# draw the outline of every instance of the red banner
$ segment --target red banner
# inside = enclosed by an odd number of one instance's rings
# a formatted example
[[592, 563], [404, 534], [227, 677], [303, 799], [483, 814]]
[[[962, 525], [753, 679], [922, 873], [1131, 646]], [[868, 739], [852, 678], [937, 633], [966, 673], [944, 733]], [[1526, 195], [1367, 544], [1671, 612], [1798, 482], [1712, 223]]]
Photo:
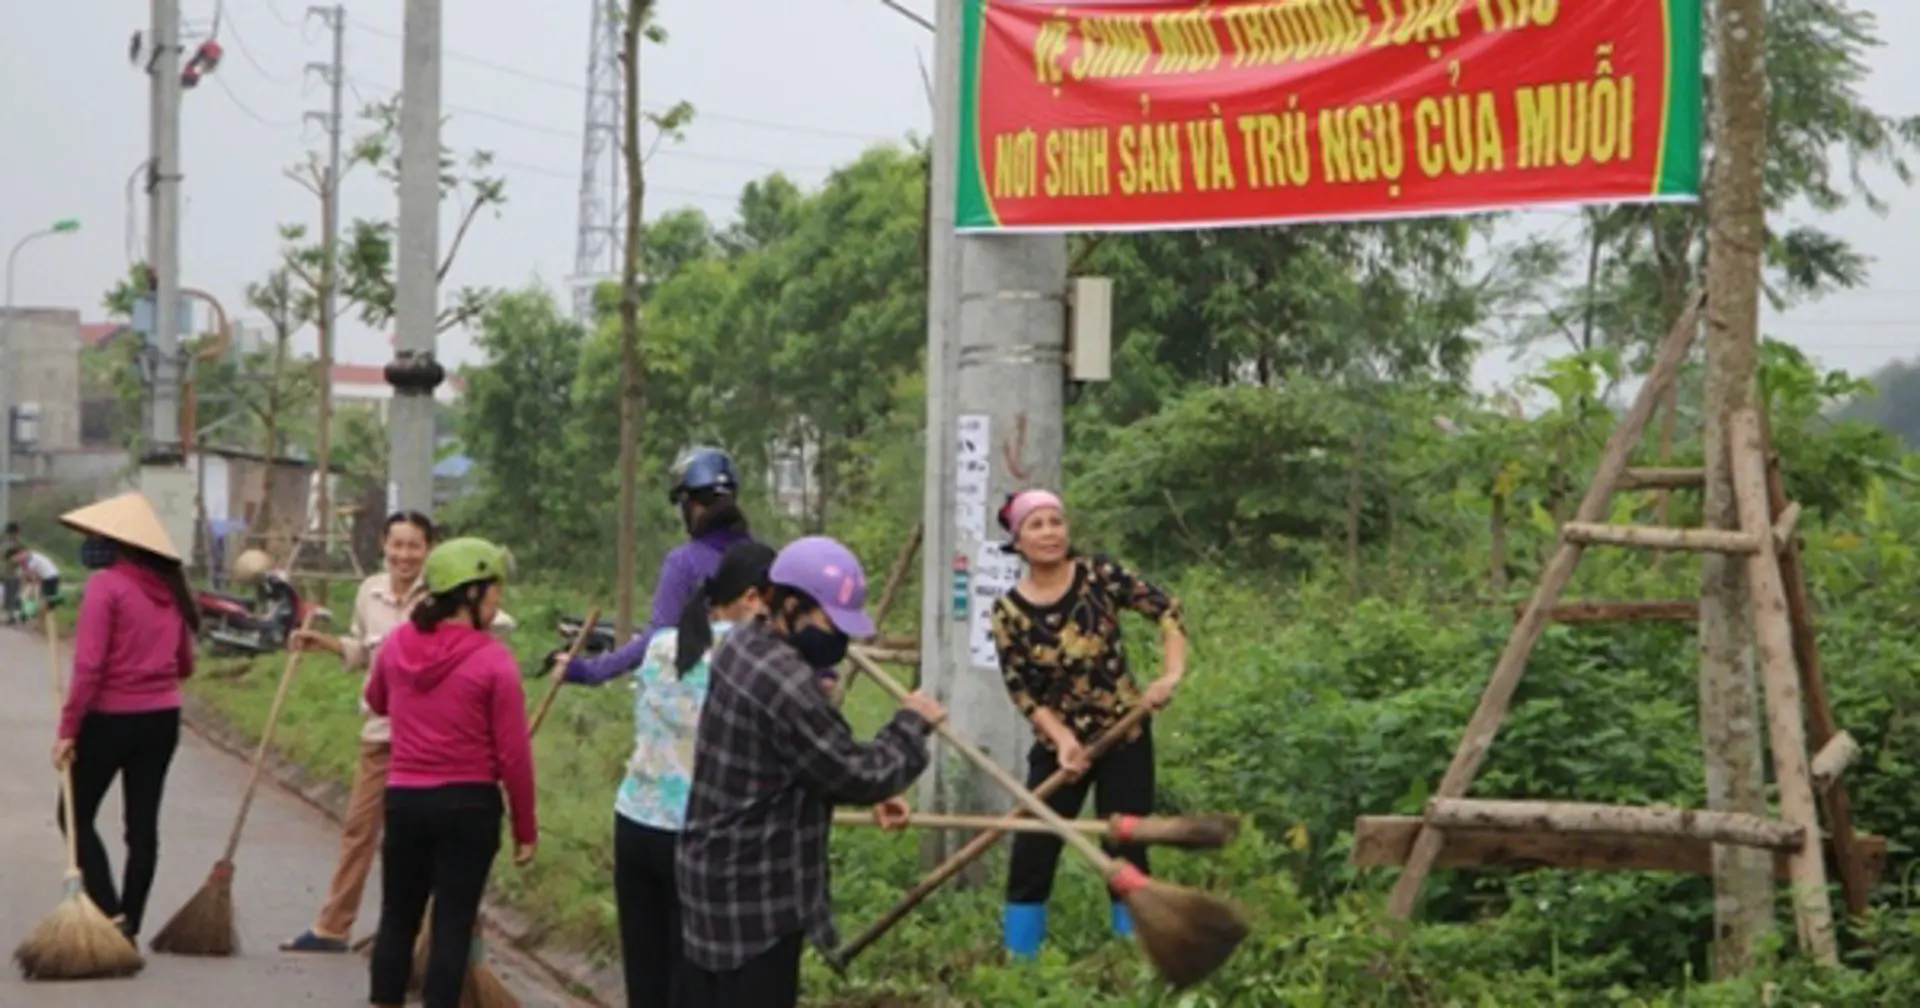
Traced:
[[961, 230], [1085, 231], [1204, 227], [1475, 212], [1535, 205], [1695, 199], [1700, 182], [1701, 0], [1216, 0], [1210, 3], [967, 0], [957, 224]]

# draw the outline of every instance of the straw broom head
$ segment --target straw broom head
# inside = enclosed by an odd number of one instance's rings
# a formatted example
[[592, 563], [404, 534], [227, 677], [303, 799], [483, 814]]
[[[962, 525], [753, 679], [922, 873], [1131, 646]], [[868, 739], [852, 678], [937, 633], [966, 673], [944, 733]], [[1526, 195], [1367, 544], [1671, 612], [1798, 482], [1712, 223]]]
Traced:
[[521, 1004], [494, 972], [482, 965], [475, 965], [467, 974], [459, 1003], [461, 1008], [521, 1008]]
[[239, 946], [232, 895], [233, 866], [230, 861], [217, 862], [200, 889], [151, 940], [150, 947], [156, 952], [189, 956], [223, 957], [235, 955]]
[[1198, 891], [1149, 879], [1131, 864], [1122, 862], [1108, 882], [1130, 908], [1141, 947], [1162, 977], [1178, 991], [1203, 981], [1223, 965], [1249, 933], [1249, 926], [1234, 905]]
[[[62, 901], [15, 950], [14, 959], [26, 979], [85, 979], [133, 976], [145, 966], [137, 947], [84, 892], [78, 854], [78, 831], [74, 824], [73, 774], [70, 763], [60, 769], [62, 822], [70, 826], [65, 831], [67, 862]], [[44, 621], [47, 635], [50, 678], [55, 710], [64, 703], [58, 634], [52, 611], [47, 609]]]
[[1208, 850], [1225, 847], [1236, 838], [1240, 827], [1239, 820], [1233, 816], [1209, 814], [1168, 818], [1148, 818], [1126, 815], [1114, 815], [1109, 823], [1109, 834], [1117, 844], [1135, 843], [1170, 846], [1183, 849]]
[[146, 961], [118, 927], [83, 893], [78, 872], [69, 872], [65, 881], [66, 893], [61, 901], [16, 948], [13, 957], [25, 980], [74, 980], [129, 977], [141, 972]]
[[[477, 934], [473, 943], [471, 965], [462, 989], [461, 1008], [519, 1008], [519, 1003], [494, 972], [484, 964], [484, 944]], [[427, 965], [431, 950], [431, 920], [424, 920], [414, 946], [408, 990], [410, 996], [419, 996], [423, 990]]]
[[[422, 925], [413, 947], [412, 964], [408, 982], [409, 995], [419, 995], [423, 988], [428, 957], [430, 953], [431, 924], [429, 918], [423, 918]], [[426, 911], [430, 916], [432, 904], [430, 900]]]
[[[221, 859], [217, 860], [201, 888], [155, 936], [150, 946], [154, 951], [187, 956], [227, 957], [237, 953], [239, 944], [232, 893], [234, 861], [244, 825], [263, 773], [269, 748], [303, 652], [290, 650], [252, 762], [252, 770]], [[310, 630], [315, 618], [311, 613], [301, 622], [302, 631]]]

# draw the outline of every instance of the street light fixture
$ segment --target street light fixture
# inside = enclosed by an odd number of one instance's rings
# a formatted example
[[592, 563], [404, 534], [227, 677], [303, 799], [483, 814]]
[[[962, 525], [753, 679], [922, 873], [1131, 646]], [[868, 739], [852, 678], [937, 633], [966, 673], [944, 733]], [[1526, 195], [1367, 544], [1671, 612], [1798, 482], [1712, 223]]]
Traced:
[[27, 234], [14, 244], [8, 255], [6, 265], [4, 314], [0, 319], [5, 325], [0, 331], [0, 426], [5, 429], [0, 431], [0, 523], [11, 522], [11, 500], [13, 433], [11, 391], [12, 377], [10, 356], [15, 319], [14, 300], [15, 262], [20, 251], [35, 240], [50, 236], [71, 234], [80, 230], [81, 222], [76, 218], [64, 218], [54, 221], [50, 227]]

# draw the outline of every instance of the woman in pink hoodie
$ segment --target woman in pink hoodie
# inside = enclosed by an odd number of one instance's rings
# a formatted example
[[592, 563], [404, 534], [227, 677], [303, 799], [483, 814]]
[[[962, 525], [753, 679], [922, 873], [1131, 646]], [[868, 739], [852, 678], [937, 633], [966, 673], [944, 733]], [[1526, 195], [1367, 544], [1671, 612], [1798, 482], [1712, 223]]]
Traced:
[[[160, 803], [180, 732], [181, 681], [193, 673], [198, 614], [182, 570], [179, 553], [145, 497], [132, 492], [62, 515], [62, 522], [85, 535], [81, 550], [82, 563], [95, 572], [86, 583], [77, 621], [73, 669], [52, 754], [56, 769], [72, 763], [77, 844], [85, 890], [135, 944], [158, 863]], [[114, 779], [121, 780], [126, 855], [121, 889], [116, 892], [108, 855], [93, 822]]]
[[371, 964], [371, 1002], [376, 1006], [403, 1006], [416, 942], [429, 899], [433, 905], [432, 937], [422, 990], [425, 1008], [457, 1008], [468, 968], [470, 944], [491, 867], [500, 845], [504, 787], [515, 843], [514, 863], [523, 867], [532, 861], [537, 840], [533, 764], [520, 673], [510, 651], [486, 630], [498, 612], [507, 556], [502, 549], [481, 539], [465, 538], [443, 542], [428, 555], [422, 572], [428, 595], [380, 646], [365, 696], [371, 711], [390, 720], [391, 756], [385, 804], [381, 917]]

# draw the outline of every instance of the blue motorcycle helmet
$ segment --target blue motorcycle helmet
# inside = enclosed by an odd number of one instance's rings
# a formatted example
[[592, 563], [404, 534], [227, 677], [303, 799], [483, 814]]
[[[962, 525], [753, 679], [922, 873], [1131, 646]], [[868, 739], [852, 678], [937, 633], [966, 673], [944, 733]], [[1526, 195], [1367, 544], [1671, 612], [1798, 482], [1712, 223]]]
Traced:
[[685, 449], [678, 455], [671, 469], [670, 502], [678, 507], [691, 499], [705, 505], [717, 497], [737, 495], [741, 483], [733, 460], [721, 449], [704, 446], [694, 446]]

